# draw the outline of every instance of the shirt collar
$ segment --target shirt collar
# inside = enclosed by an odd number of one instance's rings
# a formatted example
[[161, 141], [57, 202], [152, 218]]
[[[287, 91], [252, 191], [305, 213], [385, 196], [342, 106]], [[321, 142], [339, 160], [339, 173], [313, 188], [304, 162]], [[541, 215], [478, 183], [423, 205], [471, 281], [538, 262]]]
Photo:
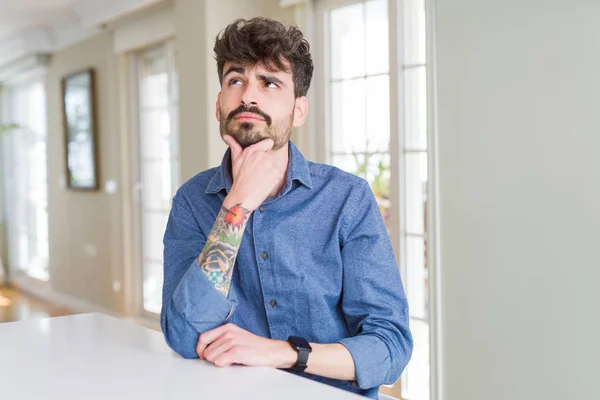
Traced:
[[[297, 181], [312, 190], [312, 183], [309, 166], [307, 161], [295, 145], [290, 140], [289, 145], [289, 157], [288, 166], [286, 174], [286, 181], [280, 195], [287, 193], [291, 189], [293, 181]], [[231, 161], [231, 153], [229, 147], [223, 157], [222, 162], [206, 187], [205, 193], [210, 194], [214, 194], [224, 189], [229, 192], [232, 186]]]

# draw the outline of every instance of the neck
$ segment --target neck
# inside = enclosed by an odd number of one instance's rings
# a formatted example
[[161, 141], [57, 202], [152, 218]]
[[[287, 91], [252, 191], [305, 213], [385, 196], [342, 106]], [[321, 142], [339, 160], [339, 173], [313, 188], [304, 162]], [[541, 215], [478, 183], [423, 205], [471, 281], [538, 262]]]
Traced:
[[289, 158], [289, 142], [288, 144], [277, 150], [270, 151], [275, 159], [275, 162], [278, 169], [285, 171], [280, 181], [273, 190], [268, 197], [275, 197], [282, 189], [285, 183], [287, 173]]

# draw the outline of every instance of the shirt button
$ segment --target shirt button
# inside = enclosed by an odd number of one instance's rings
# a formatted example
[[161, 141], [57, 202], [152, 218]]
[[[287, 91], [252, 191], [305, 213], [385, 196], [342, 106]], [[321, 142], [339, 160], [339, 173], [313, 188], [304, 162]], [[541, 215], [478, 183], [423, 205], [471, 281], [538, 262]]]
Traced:
[[264, 260], [268, 258], [268, 254], [265, 252], [264, 251], [261, 255], [261, 258]]
[[260, 212], [264, 212], [265, 208], [264, 206], [260, 206], [259, 208]]
[[270, 300], [268, 304], [272, 307], [275, 307], [277, 304], [278, 303], [274, 300]]

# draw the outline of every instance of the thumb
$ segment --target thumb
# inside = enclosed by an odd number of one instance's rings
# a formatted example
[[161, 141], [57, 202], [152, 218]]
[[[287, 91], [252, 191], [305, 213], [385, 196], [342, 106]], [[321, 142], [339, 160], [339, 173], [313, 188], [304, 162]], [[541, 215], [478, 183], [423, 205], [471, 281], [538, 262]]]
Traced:
[[269, 138], [266, 139], [264, 139], [257, 143], [249, 147], [250, 150], [250, 148], [254, 151], [261, 151], [265, 152], [269, 151], [273, 148], [274, 144], [273, 140]]
[[241, 155], [242, 151], [241, 145], [231, 136], [229, 135], [225, 135], [224, 134], [223, 139], [231, 149], [232, 159], [235, 162], [240, 155]]

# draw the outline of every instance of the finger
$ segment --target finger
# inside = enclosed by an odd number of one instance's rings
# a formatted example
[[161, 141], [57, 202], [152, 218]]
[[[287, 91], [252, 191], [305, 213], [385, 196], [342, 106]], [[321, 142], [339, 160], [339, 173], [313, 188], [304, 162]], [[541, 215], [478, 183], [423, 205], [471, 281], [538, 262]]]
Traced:
[[207, 345], [206, 343], [205, 343], [199, 338], [196, 348], [196, 353], [201, 360], [203, 360], [205, 359], [203, 355], [205, 349]]
[[236, 364], [244, 364], [243, 359], [243, 351], [242, 347], [238, 346], [233, 346], [233, 347], [219, 355], [213, 362], [215, 366], [221, 367], [225, 367], [230, 366], [235, 363]]
[[232, 328], [227, 324], [203, 333], [199, 337], [198, 342], [196, 348], [196, 352], [201, 359], [204, 359], [203, 354], [207, 346], [213, 342], [225, 332]]
[[218, 339], [207, 347], [204, 352], [204, 358], [209, 361], [214, 363], [214, 360], [219, 357], [222, 353], [226, 352], [233, 347], [235, 342], [232, 338], [227, 337], [224, 335]]
[[223, 135], [223, 139], [227, 144], [230, 147], [232, 156], [232, 161], [236, 162], [234, 161], [242, 154], [243, 150], [241, 146], [232, 136], [228, 135]]
[[273, 140], [269, 138], [265, 139], [264, 139], [257, 143], [247, 148], [246, 151], [261, 151], [265, 152], [269, 151], [273, 148], [274, 144]]

